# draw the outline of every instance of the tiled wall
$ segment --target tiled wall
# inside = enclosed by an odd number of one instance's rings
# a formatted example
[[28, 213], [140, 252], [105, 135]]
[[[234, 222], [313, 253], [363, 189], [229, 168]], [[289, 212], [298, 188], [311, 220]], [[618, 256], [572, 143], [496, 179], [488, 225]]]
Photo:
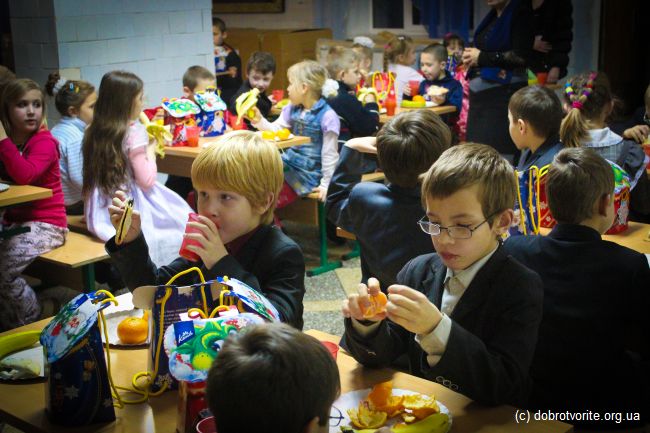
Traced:
[[214, 69], [211, 18], [211, 0], [38, 0], [10, 0], [11, 21], [17, 74], [44, 83], [49, 72], [59, 70], [68, 78], [80, 78], [98, 86], [104, 73], [117, 69], [129, 70], [144, 79], [148, 106], [158, 105], [161, 98], [179, 96], [182, 88], [181, 79], [187, 67], [197, 64]]

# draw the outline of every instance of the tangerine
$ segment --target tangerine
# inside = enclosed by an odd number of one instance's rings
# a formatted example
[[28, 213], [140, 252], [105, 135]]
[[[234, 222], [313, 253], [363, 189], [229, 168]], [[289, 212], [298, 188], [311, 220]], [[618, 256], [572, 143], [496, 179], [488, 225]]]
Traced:
[[288, 140], [291, 133], [289, 129], [284, 128], [279, 130], [276, 133], [276, 137], [281, 140]]
[[425, 100], [423, 96], [421, 95], [416, 95], [412, 97], [412, 101], [415, 102], [425, 102]]
[[269, 130], [264, 130], [266, 131], [262, 131], [261, 135], [263, 139], [273, 141], [275, 138], [275, 134], [274, 132]]
[[118, 324], [117, 331], [117, 335], [123, 344], [139, 344], [145, 342], [147, 338], [149, 329], [148, 320], [148, 312], [144, 311], [143, 317], [127, 317]]
[[383, 292], [378, 292], [376, 295], [369, 296], [370, 306], [367, 307], [361, 306], [361, 311], [364, 318], [371, 318], [378, 314], [386, 311], [387, 297]]

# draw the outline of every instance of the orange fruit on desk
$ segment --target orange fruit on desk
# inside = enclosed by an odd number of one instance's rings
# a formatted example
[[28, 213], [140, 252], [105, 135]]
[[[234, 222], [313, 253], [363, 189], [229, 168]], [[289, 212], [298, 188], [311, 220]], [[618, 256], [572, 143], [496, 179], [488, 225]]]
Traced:
[[416, 95], [412, 97], [412, 101], [415, 102], [425, 102], [425, 100], [423, 96], [421, 95]]
[[266, 131], [262, 131], [261, 135], [263, 139], [273, 141], [275, 138], [275, 134], [274, 132], [269, 130], [264, 130]]
[[148, 312], [144, 311], [143, 317], [127, 317], [118, 324], [117, 331], [117, 335], [123, 344], [138, 344], [143, 343], [146, 341], [148, 334]]
[[386, 310], [387, 296], [383, 292], [379, 292], [375, 295], [369, 296], [370, 306], [367, 307], [361, 306], [361, 310], [364, 318], [370, 318], [385, 311]]
[[284, 128], [282, 129], [281, 129], [276, 132], [276, 136], [281, 140], [288, 140], [291, 133], [289, 129]]

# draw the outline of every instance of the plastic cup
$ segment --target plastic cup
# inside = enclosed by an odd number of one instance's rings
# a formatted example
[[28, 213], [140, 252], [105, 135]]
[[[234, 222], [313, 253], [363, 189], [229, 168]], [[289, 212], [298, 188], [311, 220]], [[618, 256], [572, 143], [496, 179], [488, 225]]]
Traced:
[[[194, 252], [187, 249], [189, 245], [201, 246], [200, 242], [192, 239], [188, 239], [184, 237], [179, 251], [179, 255], [191, 261], [196, 262], [200, 260], [200, 256]], [[201, 230], [186, 224], [185, 232], [186, 234], [197, 233], [202, 233]], [[188, 218], [188, 222], [199, 222], [199, 215], [195, 213], [189, 213]]]
[[326, 341], [321, 341], [322, 344], [327, 348], [334, 360], [336, 360], [339, 349], [339, 345], [332, 342]]
[[199, 136], [200, 128], [197, 126], [186, 126], [186, 132], [187, 142], [189, 147], [198, 147], [199, 143]]
[[412, 80], [408, 82], [411, 92], [411, 97], [419, 94], [419, 81], [413, 80]]
[[537, 80], [539, 85], [545, 85], [547, 80], [548, 74], [547, 72], [539, 72], [536, 74]]
[[215, 416], [212, 416], [205, 418], [198, 422], [196, 426], [196, 432], [199, 433], [217, 433], [216, 428], [214, 417]]
[[277, 103], [283, 99], [284, 99], [284, 90], [282, 89], [275, 89], [277, 90], [272, 90], [272, 96], [275, 102], [276, 103]]

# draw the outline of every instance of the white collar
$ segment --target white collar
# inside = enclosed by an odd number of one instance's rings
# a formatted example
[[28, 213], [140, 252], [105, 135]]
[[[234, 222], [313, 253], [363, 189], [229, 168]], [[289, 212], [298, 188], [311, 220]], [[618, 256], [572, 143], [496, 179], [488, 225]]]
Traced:
[[589, 136], [582, 144], [587, 147], [606, 147], [610, 146], [615, 145], [623, 141], [622, 137], [612, 131], [611, 131], [609, 127], [607, 127], [600, 129], [591, 129], [587, 131]]

